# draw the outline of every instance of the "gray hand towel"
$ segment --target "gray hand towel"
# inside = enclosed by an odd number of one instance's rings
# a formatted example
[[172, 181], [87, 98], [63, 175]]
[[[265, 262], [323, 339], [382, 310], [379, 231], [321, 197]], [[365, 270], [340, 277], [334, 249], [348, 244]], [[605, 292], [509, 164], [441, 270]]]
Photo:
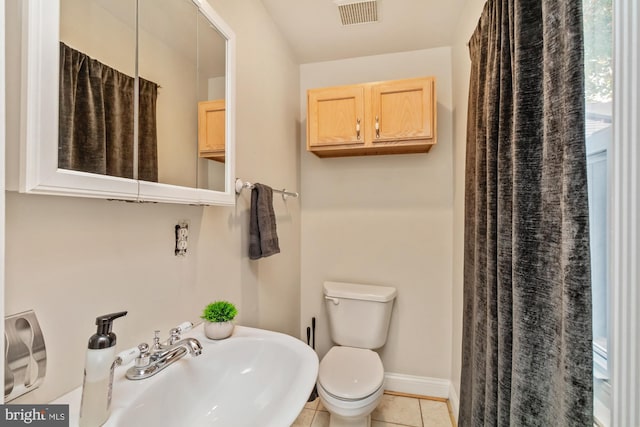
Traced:
[[251, 198], [249, 234], [249, 259], [257, 259], [276, 254], [280, 252], [276, 226], [275, 214], [273, 208], [273, 192], [270, 187], [262, 184], [256, 183], [252, 189]]

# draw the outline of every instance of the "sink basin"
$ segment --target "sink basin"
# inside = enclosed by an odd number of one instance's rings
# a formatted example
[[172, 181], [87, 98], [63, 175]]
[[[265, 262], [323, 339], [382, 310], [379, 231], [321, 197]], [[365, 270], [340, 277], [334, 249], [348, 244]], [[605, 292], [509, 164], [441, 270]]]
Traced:
[[[146, 425], [157, 427], [205, 426], [244, 427], [288, 427], [293, 423], [304, 406], [316, 380], [318, 368], [318, 359], [316, 353], [301, 341], [284, 334], [236, 325], [233, 336], [224, 340], [213, 341], [206, 338], [201, 325], [183, 336], [193, 336], [200, 341], [203, 347], [202, 355], [196, 357], [186, 356], [149, 379], [135, 381], [127, 380], [124, 376], [127, 366], [118, 368], [114, 379], [111, 415], [104, 427], [136, 427]], [[70, 403], [70, 426], [77, 425], [81, 389], [79, 388], [52, 403]]]

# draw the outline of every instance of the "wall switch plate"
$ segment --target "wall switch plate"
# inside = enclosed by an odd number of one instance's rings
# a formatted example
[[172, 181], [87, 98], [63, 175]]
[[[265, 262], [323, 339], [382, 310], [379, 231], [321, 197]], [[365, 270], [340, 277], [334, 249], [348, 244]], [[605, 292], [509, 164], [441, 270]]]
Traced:
[[186, 256], [188, 245], [188, 239], [189, 225], [188, 221], [180, 221], [175, 227], [175, 256]]

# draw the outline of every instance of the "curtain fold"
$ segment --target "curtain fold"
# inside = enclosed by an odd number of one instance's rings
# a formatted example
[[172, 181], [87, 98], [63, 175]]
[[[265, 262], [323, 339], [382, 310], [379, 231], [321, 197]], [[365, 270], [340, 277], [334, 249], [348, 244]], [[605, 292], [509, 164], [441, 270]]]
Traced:
[[[60, 168], [127, 178], [133, 178], [134, 122], [134, 79], [60, 42], [60, 77], [58, 168]], [[157, 182], [157, 145], [156, 116], [157, 84], [140, 78], [139, 83], [139, 100], [138, 179]]]
[[467, 137], [465, 192], [465, 241], [463, 351], [459, 426], [592, 426], [592, 359], [591, 296], [584, 116], [584, 92], [581, 0], [489, 0], [470, 42], [471, 68]]

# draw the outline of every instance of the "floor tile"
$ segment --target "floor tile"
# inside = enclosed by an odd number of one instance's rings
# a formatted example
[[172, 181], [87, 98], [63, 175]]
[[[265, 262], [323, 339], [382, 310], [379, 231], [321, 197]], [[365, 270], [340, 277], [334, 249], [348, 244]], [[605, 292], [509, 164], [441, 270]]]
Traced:
[[388, 395], [384, 394], [381, 402], [372, 414], [372, 420], [383, 421], [389, 423], [401, 424], [405, 426], [418, 427], [422, 427], [422, 418], [420, 406], [418, 399], [401, 396]]
[[291, 427], [311, 427], [313, 419], [315, 414], [315, 410], [311, 409], [303, 409], [294, 423]]
[[329, 427], [329, 421], [330, 415], [328, 412], [324, 411], [316, 411], [315, 416], [311, 425], [311, 427]]
[[[371, 427], [452, 427], [448, 406], [446, 402], [384, 394], [380, 404], [372, 414], [372, 422]], [[328, 427], [330, 415], [322, 404], [319, 397], [312, 402], [307, 403], [292, 427]]]
[[310, 402], [307, 402], [303, 408], [315, 410], [318, 409], [318, 405], [321, 399], [317, 398], [316, 399]]
[[371, 427], [406, 427], [400, 424], [389, 423], [382, 421], [378, 421], [372, 420]]
[[420, 404], [424, 425], [426, 427], [451, 427], [452, 425], [447, 404], [444, 402], [420, 399]]

